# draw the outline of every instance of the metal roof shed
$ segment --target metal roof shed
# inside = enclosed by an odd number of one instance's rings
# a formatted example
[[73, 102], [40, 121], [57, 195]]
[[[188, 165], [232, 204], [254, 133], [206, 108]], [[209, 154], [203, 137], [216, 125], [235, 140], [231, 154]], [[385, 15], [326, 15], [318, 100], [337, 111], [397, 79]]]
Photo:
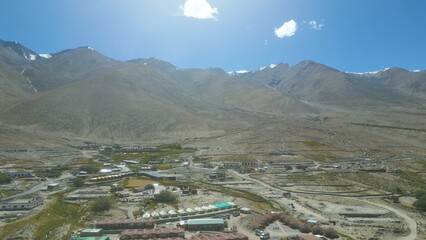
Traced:
[[204, 219], [189, 219], [185, 222], [189, 225], [201, 225], [220, 224], [224, 224], [224, 220], [223, 219], [215, 218], [208, 218]]

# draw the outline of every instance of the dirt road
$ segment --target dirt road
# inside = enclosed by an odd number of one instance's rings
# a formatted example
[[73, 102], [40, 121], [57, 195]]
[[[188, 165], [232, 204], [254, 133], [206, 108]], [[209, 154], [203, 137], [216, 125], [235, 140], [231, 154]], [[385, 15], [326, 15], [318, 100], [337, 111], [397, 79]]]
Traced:
[[397, 209], [389, 206], [384, 203], [378, 203], [363, 199], [361, 201], [386, 209], [393, 212], [400, 217], [403, 218], [406, 223], [408, 228], [409, 228], [410, 232], [408, 236], [406, 236], [398, 238], [400, 240], [415, 240], [417, 237], [417, 224], [415, 220], [410, 217], [402, 210]]

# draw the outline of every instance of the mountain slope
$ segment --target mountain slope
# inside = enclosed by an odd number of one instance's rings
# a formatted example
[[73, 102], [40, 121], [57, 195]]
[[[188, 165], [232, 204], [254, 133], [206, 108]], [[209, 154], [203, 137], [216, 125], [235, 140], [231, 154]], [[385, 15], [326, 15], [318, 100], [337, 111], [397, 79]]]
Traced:
[[409, 71], [404, 69], [398, 68], [392, 68], [384, 71], [380, 71], [374, 74], [373, 76], [379, 79], [383, 80], [384, 85], [405, 93], [410, 95], [419, 97], [426, 98], [426, 71]]
[[422, 97], [425, 91], [424, 72], [414, 73], [399, 69], [392, 69], [367, 75], [346, 73], [312, 61], [304, 61], [294, 66], [286, 64], [271, 65], [254, 71], [240, 74], [229, 74], [220, 68], [198, 69], [180, 69], [170, 63], [153, 58], [132, 60], [127, 62], [116, 61], [101, 54], [88, 47], [83, 47], [67, 50], [47, 56], [28, 59], [25, 54], [37, 54], [17, 43], [9, 42], [0, 46], [0, 123], [27, 131], [51, 133], [57, 136], [71, 136], [87, 138], [131, 140], [138, 139], [172, 137], [182, 138], [209, 135], [230, 129], [256, 125], [261, 121], [275, 117], [282, 119], [307, 115], [311, 116], [325, 113], [331, 109], [337, 110], [359, 108], [395, 108], [407, 107], [415, 109], [423, 109], [426, 102]]
[[311, 61], [304, 61], [292, 67], [287, 65], [281, 64], [273, 68], [267, 68], [263, 70], [248, 74], [244, 74], [236, 77], [249, 79], [252, 81], [258, 81], [270, 87], [288, 94], [298, 99], [305, 101], [326, 104], [346, 106], [361, 105], [367, 106], [400, 105], [416, 105], [416, 99], [404, 95], [384, 85], [378, 79], [345, 73], [321, 64]]
[[34, 92], [31, 87], [30, 83], [27, 82], [26, 78], [22, 76], [14, 70], [12, 69], [0, 59], [0, 105], [6, 103], [20, 99], [32, 95]]
[[143, 68], [130, 66], [118, 66], [106, 71], [100, 72], [87, 79], [60, 87], [20, 102], [8, 108], [1, 114], [3, 122], [33, 128], [39, 131], [47, 131], [62, 134], [68, 134], [87, 137], [109, 139], [134, 139], [151, 136], [161, 137], [165, 134], [194, 136], [198, 133], [224, 129], [232, 125], [229, 116], [225, 111], [193, 97], [179, 87], [173, 80], [169, 79], [147, 67]]
[[32, 61], [23, 74], [31, 80], [38, 91], [46, 91], [60, 86], [87, 78], [92, 74], [96, 72], [119, 64], [118, 62], [107, 57], [97, 52], [89, 47], [80, 47], [80, 48], [65, 50], [58, 53], [52, 54], [50, 58], [40, 58], [35, 61]]
[[139, 59], [130, 61], [141, 67], [147, 66], [154, 69], [160, 74], [164, 74], [168, 77], [175, 80], [179, 85], [189, 91], [198, 98], [214, 104], [220, 106], [251, 112], [261, 112], [269, 114], [286, 115], [296, 113], [312, 113], [318, 110], [307, 104], [302, 102], [282, 92], [276, 91], [261, 84], [240, 79], [234, 78], [223, 70], [219, 68], [199, 69], [195, 68], [191, 69], [180, 69], [169, 63], [159, 60], [151, 58], [152, 59]]

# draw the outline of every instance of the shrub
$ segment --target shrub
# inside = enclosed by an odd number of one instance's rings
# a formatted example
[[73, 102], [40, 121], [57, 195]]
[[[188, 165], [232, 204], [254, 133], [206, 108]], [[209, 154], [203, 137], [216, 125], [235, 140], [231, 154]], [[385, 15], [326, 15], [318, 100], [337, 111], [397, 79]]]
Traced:
[[307, 224], [302, 224], [298, 226], [300, 227], [299, 228], [300, 232], [304, 233], [308, 233], [312, 232], [312, 230], [311, 226], [310, 226]]
[[74, 187], [81, 187], [83, 186], [85, 182], [84, 178], [76, 178], [72, 180], [72, 183]]
[[159, 194], [155, 196], [155, 201], [158, 203], [173, 203], [177, 201], [178, 197], [176, 194], [170, 191], [164, 190], [162, 190]]
[[419, 190], [421, 191], [417, 191], [415, 195], [415, 197], [419, 199], [426, 198], [426, 190]]
[[11, 182], [12, 180], [12, 179], [9, 175], [4, 173], [0, 173], [0, 184], [7, 184]]
[[92, 210], [96, 212], [100, 212], [109, 210], [113, 206], [113, 202], [111, 198], [107, 197], [102, 197], [95, 200], [92, 205]]
[[84, 171], [90, 174], [99, 172], [100, 169], [96, 166], [92, 164], [88, 165], [84, 165], [79, 167], [79, 170]]
[[325, 230], [325, 235], [327, 238], [331, 238], [332, 239], [337, 238], [339, 237], [336, 230], [330, 227]]
[[324, 235], [325, 233], [324, 229], [322, 227], [318, 226], [314, 226], [313, 228], [312, 226], [312, 233], [315, 235]]
[[426, 197], [422, 198], [414, 202], [413, 206], [420, 211], [425, 212], [426, 210]]
[[299, 229], [299, 227], [301, 223], [301, 222], [295, 219], [291, 219], [288, 223], [288, 226], [293, 229]]

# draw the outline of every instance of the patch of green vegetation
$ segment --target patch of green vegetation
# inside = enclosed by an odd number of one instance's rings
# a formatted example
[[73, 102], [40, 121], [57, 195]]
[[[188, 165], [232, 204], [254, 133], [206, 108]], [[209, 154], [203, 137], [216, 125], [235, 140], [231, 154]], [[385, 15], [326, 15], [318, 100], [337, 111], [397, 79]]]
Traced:
[[79, 167], [80, 172], [81, 171], [84, 171], [90, 174], [97, 173], [101, 170], [100, 169], [97, 165], [93, 164], [86, 164], [88, 165], [83, 165]]
[[246, 162], [250, 162], [255, 161], [255, 158], [251, 156], [243, 154], [238, 154], [240, 155], [232, 155], [224, 157], [218, 160], [221, 161], [231, 161]]
[[185, 153], [190, 153], [194, 151], [195, 150], [187, 149], [162, 149], [161, 151], [155, 152], [148, 152], [132, 154], [115, 154], [111, 155], [112, 160], [116, 163], [118, 163], [122, 161], [123, 160], [132, 159], [140, 162], [141, 163], [146, 164], [150, 161], [160, 160], [161, 158], [166, 157], [174, 158], [178, 158], [180, 154]]
[[[420, 177], [415, 174], [407, 172], [398, 172], [393, 174], [383, 173], [352, 172], [354, 173], [345, 172], [347, 173], [337, 173], [336, 175], [344, 179], [348, 179], [370, 186], [375, 188], [379, 190], [383, 190], [392, 193], [400, 194], [407, 193], [413, 193], [421, 189], [425, 189], [425, 183], [423, 183]], [[388, 179], [392, 177], [394, 179]]]
[[359, 123], [351, 123], [349, 124], [360, 126], [372, 127], [381, 128], [391, 129], [402, 130], [414, 131], [421, 132], [426, 132], [426, 129], [409, 128], [405, 127], [390, 126], [382, 125], [369, 124]]
[[320, 162], [329, 162], [336, 161], [337, 159], [336, 157], [329, 152], [315, 152], [317, 153], [310, 154], [306, 154], [305, 157], [312, 160]]
[[0, 239], [5, 239], [14, 233], [28, 228], [34, 225], [33, 238], [36, 239], [57, 239], [55, 235], [55, 230], [66, 224], [70, 224], [71, 228], [66, 235], [66, 239], [70, 239], [73, 230], [84, 225], [79, 221], [83, 215], [79, 205], [70, 204], [63, 201], [63, 194], [57, 194], [52, 196], [51, 203], [37, 214], [31, 217], [5, 225], [0, 228]]
[[162, 144], [156, 147], [159, 149], [180, 149], [178, 150], [182, 149], [182, 146], [178, 143], [172, 143], [168, 144]]
[[98, 199], [94, 200], [91, 207], [92, 211], [96, 212], [100, 212], [107, 211], [112, 208], [112, 207], [114, 204], [114, 202], [112, 198], [110, 197], [102, 197], [100, 198], [96, 198]]
[[140, 166], [132, 165], [130, 165], [129, 168], [130, 170], [136, 172], [140, 170]]
[[12, 179], [8, 174], [4, 173], [1, 173], [0, 171], [0, 184], [7, 184], [11, 182], [12, 180]]
[[319, 148], [317, 147], [325, 146], [324, 144], [314, 141], [310, 140], [306, 140], [308, 141], [303, 141], [303, 143], [307, 146], [314, 148]]
[[176, 165], [170, 164], [160, 164], [156, 166], [156, 169], [159, 170], [167, 170], [171, 169], [176, 168]]
[[164, 203], [169, 204], [176, 203], [178, 200], [178, 195], [170, 191], [166, 190], [162, 190], [159, 194], [155, 196], [154, 200], [158, 203]]
[[139, 214], [139, 216], [142, 216], [144, 212], [152, 211], [153, 210], [157, 208], [157, 202], [152, 199], [145, 199], [140, 203], [141, 210], [137, 211], [136, 215], [137, 214]]
[[398, 171], [395, 173], [399, 178], [403, 179], [408, 182], [409, 185], [416, 188], [421, 189], [426, 189], [426, 183], [417, 173], [404, 171]]
[[72, 182], [73, 186], [79, 188], [77, 187], [82, 187], [84, 185], [85, 181], [85, 179], [81, 177], [79, 177], [72, 180]]
[[413, 206], [420, 211], [425, 212], [426, 212], [426, 190], [419, 190], [421, 191], [417, 191], [415, 195], [418, 200], [414, 202]]
[[227, 188], [223, 188], [213, 187], [212, 186], [205, 188], [208, 190], [223, 193], [232, 196], [236, 197], [243, 198], [256, 202], [267, 202], [267, 200], [260, 196], [246, 191], [240, 190], [231, 189]]
[[11, 196], [20, 192], [16, 191], [17, 190], [3, 190], [1, 191], [0, 192], [0, 198]]

